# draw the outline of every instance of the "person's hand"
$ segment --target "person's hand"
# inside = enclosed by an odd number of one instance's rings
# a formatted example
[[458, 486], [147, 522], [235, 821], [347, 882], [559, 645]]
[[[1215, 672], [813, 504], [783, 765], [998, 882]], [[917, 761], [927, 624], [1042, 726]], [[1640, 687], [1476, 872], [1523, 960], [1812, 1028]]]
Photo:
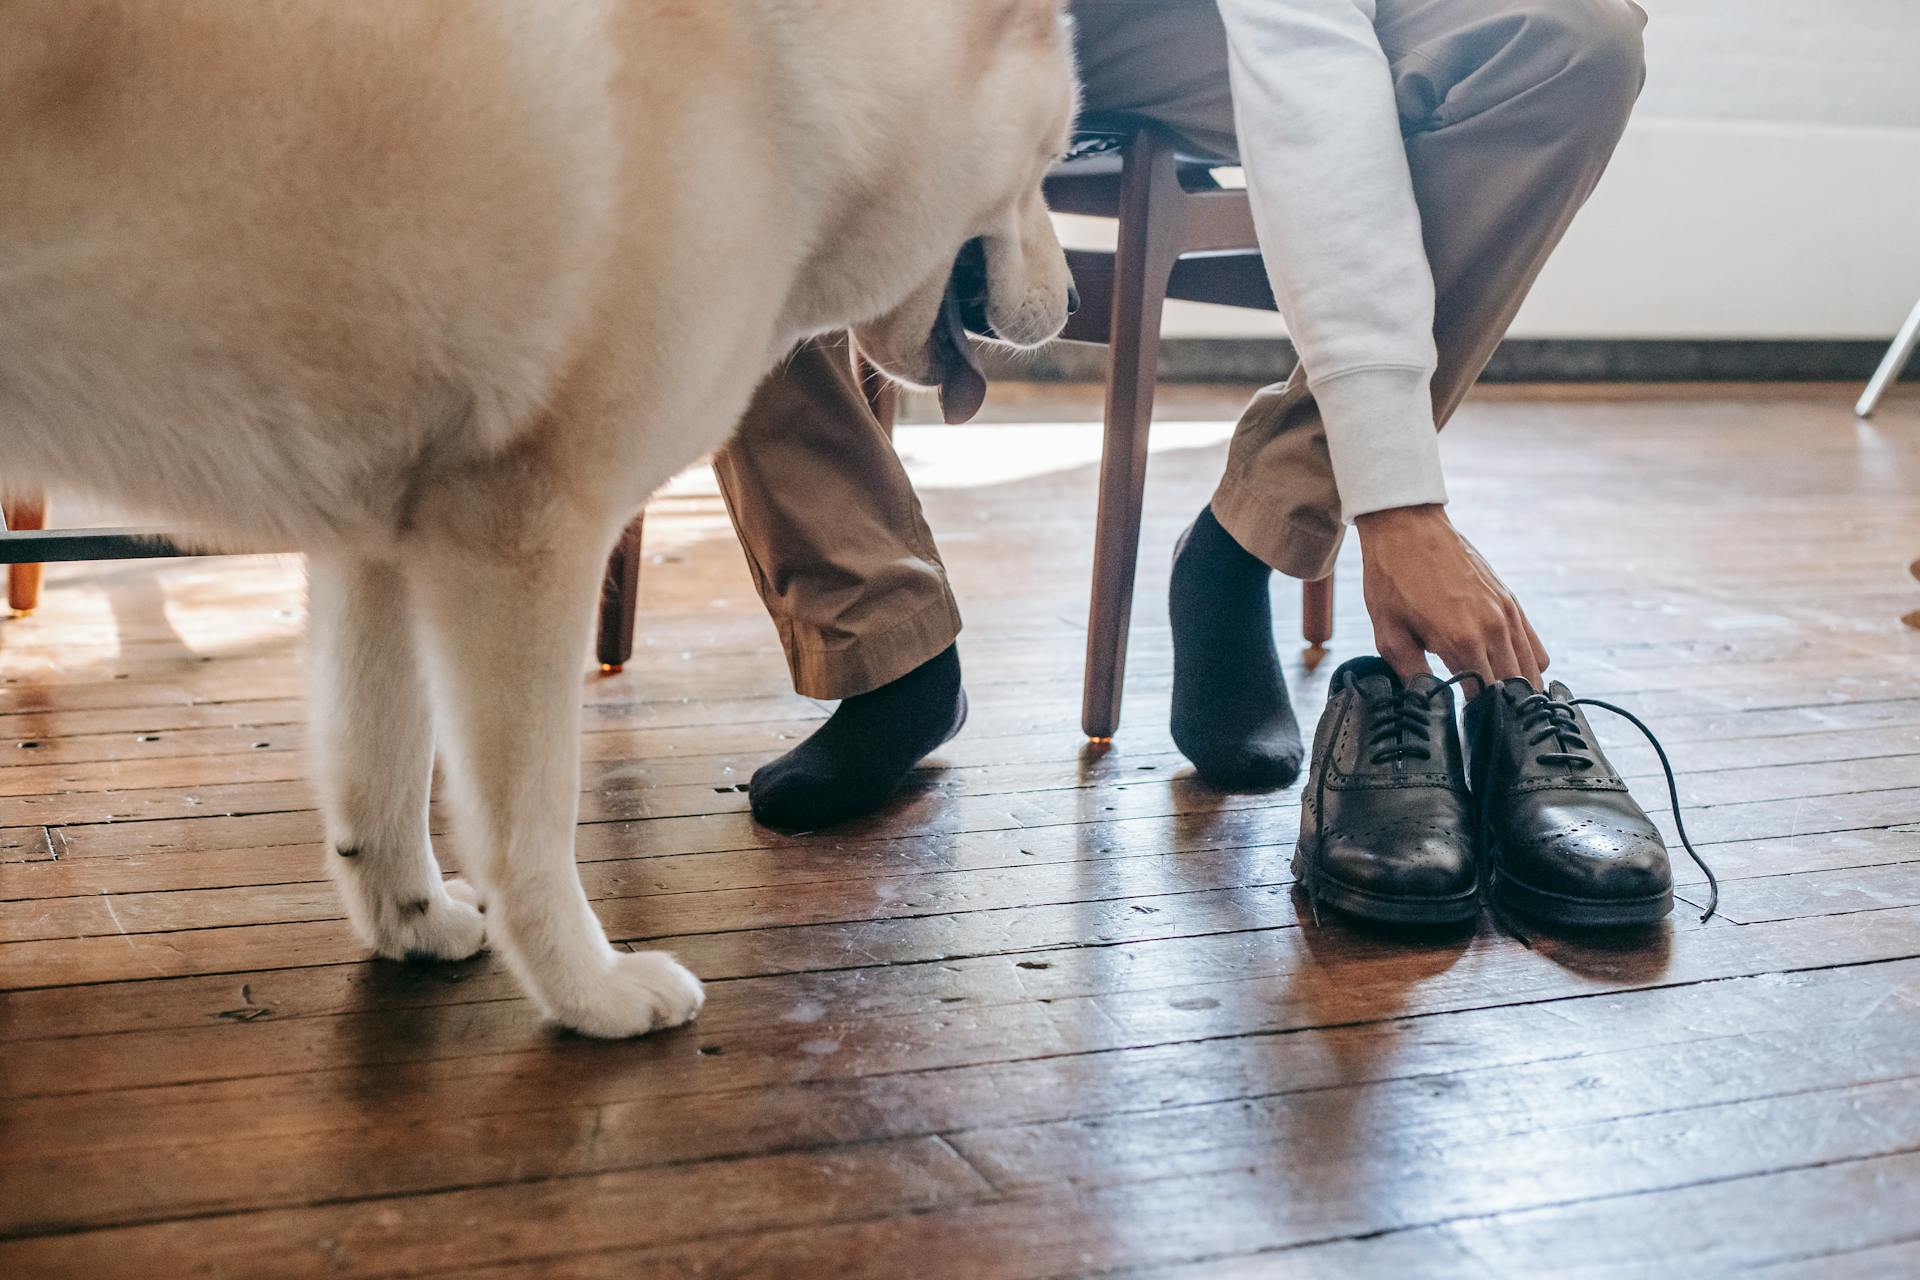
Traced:
[[1550, 658], [1515, 598], [1476, 549], [1451, 524], [1442, 506], [1428, 505], [1385, 510], [1357, 517], [1364, 567], [1364, 597], [1374, 627], [1377, 650], [1404, 680], [1428, 670], [1426, 653], [1436, 654], [1452, 674], [1473, 672], [1489, 683], [1520, 676], [1539, 688]]

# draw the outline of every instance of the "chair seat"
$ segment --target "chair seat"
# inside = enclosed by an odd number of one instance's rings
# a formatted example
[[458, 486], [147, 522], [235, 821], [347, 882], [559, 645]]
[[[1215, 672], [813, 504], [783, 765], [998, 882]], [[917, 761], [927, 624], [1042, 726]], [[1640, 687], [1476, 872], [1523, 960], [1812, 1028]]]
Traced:
[[[1074, 136], [1067, 151], [1053, 172], [1055, 176], [1089, 176], [1099, 174], [1118, 174], [1122, 168], [1124, 150], [1138, 132], [1137, 128], [1116, 124], [1110, 127], [1095, 126], [1081, 129]], [[1230, 166], [1232, 162], [1176, 150], [1175, 163], [1185, 180], [1196, 179], [1217, 168]]]

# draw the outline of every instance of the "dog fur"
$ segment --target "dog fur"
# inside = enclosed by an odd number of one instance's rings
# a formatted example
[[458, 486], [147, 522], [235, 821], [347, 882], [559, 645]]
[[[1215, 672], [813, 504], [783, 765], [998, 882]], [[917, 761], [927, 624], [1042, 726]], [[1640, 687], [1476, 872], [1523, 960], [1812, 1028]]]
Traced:
[[[686, 1022], [702, 1005], [701, 984], [668, 955], [614, 950], [582, 891], [572, 857], [579, 785], [579, 680], [603, 564], [620, 530], [660, 483], [726, 440], [760, 378], [801, 338], [850, 325], [871, 359], [908, 381], [940, 378], [933, 329], [957, 248], [986, 238], [992, 326], [1016, 345], [1050, 340], [1063, 327], [1069, 281], [1039, 193], [1045, 168], [1064, 146], [1075, 101], [1062, 0], [149, 0], [0, 1], [0, 445], [11, 484], [98, 493], [222, 547], [299, 549], [311, 563], [310, 700], [331, 869], [352, 922], [379, 955], [461, 959], [490, 942], [553, 1020], [590, 1035], [620, 1037]], [[436, 746], [444, 761], [468, 882], [444, 881], [427, 834], [428, 791]]]

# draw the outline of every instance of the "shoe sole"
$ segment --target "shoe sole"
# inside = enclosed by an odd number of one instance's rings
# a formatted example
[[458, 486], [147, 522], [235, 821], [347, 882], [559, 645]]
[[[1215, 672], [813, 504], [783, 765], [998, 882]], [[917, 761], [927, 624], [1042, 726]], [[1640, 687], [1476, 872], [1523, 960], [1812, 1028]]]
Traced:
[[[1414, 895], [1385, 895], [1346, 884], [1322, 872], [1315, 877], [1314, 896], [1319, 901], [1347, 915], [1379, 923], [1415, 925], [1459, 924], [1475, 917], [1480, 905], [1477, 887], [1449, 897]], [[1297, 846], [1291, 865], [1294, 876], [1304, 887], [1310, 878], [1306, 867], [1308, 852], [1304, 846]]]
[[1536, 888], [1495, 871], [1492, 878], [1492, 892], [1497, 904], [1544, 923], [1580, 927], [1622, 927], [1656, 923], [1666, 918], [1673, 909], [1673, 893], [1670, 889], [1659, 894], [1633, 899], [1600, 899], [1576, 897]]

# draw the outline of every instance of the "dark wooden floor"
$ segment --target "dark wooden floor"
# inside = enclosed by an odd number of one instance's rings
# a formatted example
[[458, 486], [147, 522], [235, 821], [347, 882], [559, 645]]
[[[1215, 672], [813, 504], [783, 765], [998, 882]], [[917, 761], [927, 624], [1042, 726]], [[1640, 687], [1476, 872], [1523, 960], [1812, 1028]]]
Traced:
[[[1913, 1276], [1920, 1268], [1920, 642], [1897, 619], [1920, 603], [1920, 404], [1905, 396], [1869, 428], [1847, 415], [1850, 387], [1791, 391], [1478, 400], [1447, 440], [1458, 517], [1518, 589], [1576, 691], [1623, 701], [1659, 728], [1679, 765], [1692, 828], [1726, 880], [1722, 917], [1614, 939], [1538, 936], [1532, 949], [1492, 928], [1414, 937], [1311, 922], [1288, 883], [1295, 796], [1220, 796], [1192, 782], [1167, 737], [1166, 552], [1221, 467], [1221, 425], [1169, 425], [1159, 434], [1126, 725], [1115, 751], [1091, 755], [1075, 734], [1095, 438], [1086, 425], [902, 431], [965, 607], [973, 725], [886, 815], [825, 837], [781, 840], [749, 823], [741, 784], [825, 713], [792, 693], [716, 499], [696, 477], [664, 498], [650, 526], [641, 655], [619, 679], [582, 678], [590, 713], [580, 858], [588, 887], [615, 938], [674, 949], [711, 983], [700, 1022], [646, 1043], [597, 1044], [550, 1034], [491, 959], [443, 969], [366, 962], [322, 881], [297, 704], [298, 566], [270, 559], [56, 569], [39, 616], [0, 629], [0, 1276], [888, 1277], [1605, 1275]], [[1602, 733], [1649, 809], [1661, 800], [1654, 757], [1628, 733]], [[1368, 634], [1349, 557], [1334, 659], [1362, 650]], [[1014, 400], [1011, 416], [1091, 416], [1081, 395]], [[1176, 396], [1174, 414], [1226, 417], [1236, 394]], [[1323, 696], [1327, 667], [1295, 682], [1306, 722]]]

